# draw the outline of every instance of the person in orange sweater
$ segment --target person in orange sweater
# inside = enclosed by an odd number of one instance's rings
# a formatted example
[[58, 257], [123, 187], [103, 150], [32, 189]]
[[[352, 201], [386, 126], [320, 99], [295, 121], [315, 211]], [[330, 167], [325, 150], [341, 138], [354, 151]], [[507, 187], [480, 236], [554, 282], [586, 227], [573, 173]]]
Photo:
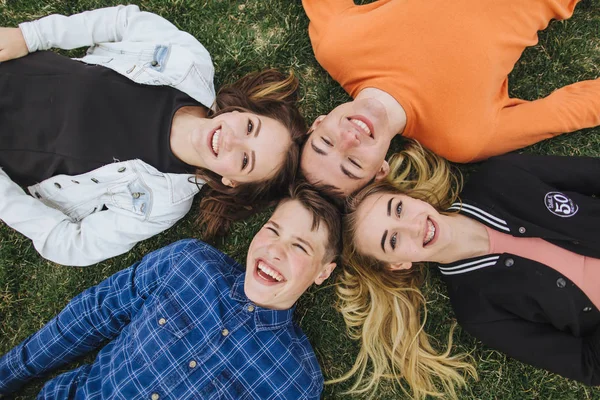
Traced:
[[340, 105], [327, 115], [316, 118], [302, 155], [301, 167], [309, 182], [335, 186], [347, 195], [364, 186], [371, 180], [383, 178], [389, 170], [385, 157], [391, 140], [396, 134], [419, 140], [425, 147], [452, 161], [466, 163], [505, 153], [563, 133], [600, 125], [600, 79], [583, 81], [558, 89], [548, 96], [534, 101], [510, 98], [508, 94], [508, 75], [526, 47], [537, 44], [537, 31], [545, 29], [551, 19], [569, 19], [579, 0], [452, 0], [380, 0], [360, 7], [351, 0], [303, 0], [303, 6], [310, 20], [309, 33], [316, 59], [331, 76], [353, 97], [354, 101]]

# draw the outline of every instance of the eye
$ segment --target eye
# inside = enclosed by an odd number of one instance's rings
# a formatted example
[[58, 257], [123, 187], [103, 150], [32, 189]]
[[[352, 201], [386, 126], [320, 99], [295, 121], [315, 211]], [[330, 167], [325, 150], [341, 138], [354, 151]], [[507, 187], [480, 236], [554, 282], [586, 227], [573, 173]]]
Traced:
[[360, 169], [362, 169], [362, 168], [358, 162], [354, 159], [352, 158], [348, 158], [349, 161], [355, 166]]
[[271, 227], [266, 227], [266, 229], [272, 231], [275, 235], [279, 236], [278, 231], [275, 229]]
[[400, 217], [400, 215], [402, 211], [402, 202], [400, 202], [397, 204], [396, 211], [396, 216], [399, 217]]
[[395, 250], [397, 242], [397, 233], [394, 233], [390, 238], [390, 245], [393, 250]]
[[248, 157], [247, 153], [244, 153], [243, 157], [242, 166], [242, 170], [245, 169], [248, 164]]
[[298, 248], [304, 252], [304, 253], [308, 254], [307, 250], [301, 245], [296, 243], [293, 245]]
[[333, 146], [332, 142], [329, 139], [325, 137], [321, 137], [322, 141], [327, 145], [331, 147]]
[[253, 130], [254, 126], [254, 122], [253, 124], [252, 120], [248, 119], [247, 132], [247, 134], [250, 134]]

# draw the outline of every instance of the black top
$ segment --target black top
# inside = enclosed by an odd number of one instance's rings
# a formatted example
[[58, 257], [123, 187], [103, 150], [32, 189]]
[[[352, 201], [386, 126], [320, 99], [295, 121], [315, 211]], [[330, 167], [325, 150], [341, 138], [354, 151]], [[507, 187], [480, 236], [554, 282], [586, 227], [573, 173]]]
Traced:
[[[486, 255], [439, 266], [458, 320], [467, 331], [487, 345], [520, 360], [590, 385], [600, 385], [600, 311], [579, 287], [555, 269], [539, 262], [508, 253]], [[472, 175], [461, 194], [462, 203], [451, 208], [496, 230], [517, 237], [538, 237], [571, 252], [589, 257], [600, 258], [600, 201], [596, 196], [600, 195], [600, 158], [520, 155], [512, 154], [491, 159]]]
[[200, 105], [187, 95], [169, 86], [153, 86], [138, 84], [108, 68], [85, 64], [51, 52], [36, 52], [23, 58], [0, 64], [0, 165], [15, 182], [23, 186], [31, 185], [58, 174], [74, 175], [84, 173], [113, 162], [138, 158], [165, 173], [180, 173], [193, 172], [194, 168], [177, 159], [172, 152], [169, 143], [172, 119], [176, 110], [185, 105]]

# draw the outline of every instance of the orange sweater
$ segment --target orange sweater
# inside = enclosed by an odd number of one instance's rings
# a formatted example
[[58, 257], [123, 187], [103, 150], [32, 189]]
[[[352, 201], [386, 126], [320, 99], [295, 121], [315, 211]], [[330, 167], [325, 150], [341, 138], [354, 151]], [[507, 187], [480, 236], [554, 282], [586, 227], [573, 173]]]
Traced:
[[394, 96], [408, 114], [404, 135], [418, 140], [436, 153], [453, 161], [468, 162], [515, 150], [556, 135], [600, 124], [600, 80], [582, 81], [557, 90], [547, 97], [533, 101], [510, 98], [508, 94], [508, 75], [526, 47], [537, 44], [537, 31], [546, 28], [551, 19], [564, 19], [570, 17], [578, 0], [382, 0], [358, 7], [352, 0], [302, 0], [310, 21], [309, 32], [316, 58], [323, 67], [353, 97], [366, 87], [376, 87]]

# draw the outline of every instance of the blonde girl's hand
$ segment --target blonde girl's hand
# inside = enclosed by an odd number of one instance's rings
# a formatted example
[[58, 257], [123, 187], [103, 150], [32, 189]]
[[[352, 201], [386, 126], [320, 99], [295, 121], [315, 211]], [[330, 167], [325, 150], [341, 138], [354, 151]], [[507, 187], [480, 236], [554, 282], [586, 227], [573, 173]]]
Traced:
[[6, 61], [22, 57], [29, 53], [26, 43], [20, 28], [0, 28], [0, 62]]

